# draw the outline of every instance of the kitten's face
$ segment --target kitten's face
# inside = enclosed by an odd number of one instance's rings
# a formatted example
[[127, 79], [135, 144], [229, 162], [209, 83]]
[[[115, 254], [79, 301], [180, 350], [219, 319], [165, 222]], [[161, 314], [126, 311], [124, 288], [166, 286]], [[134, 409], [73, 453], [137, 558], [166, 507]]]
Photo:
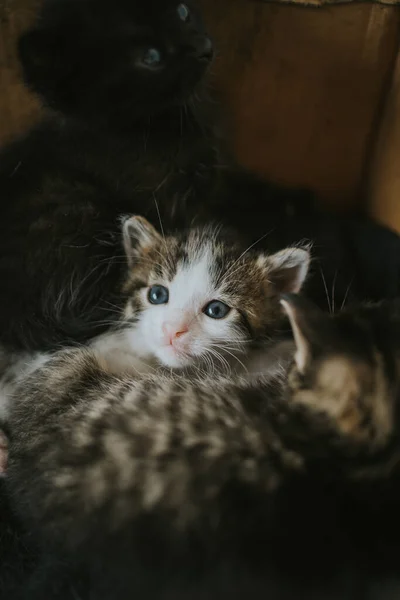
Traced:
[[225, 360], [241, 353], [250, 342], [274, 333], [281, 323], [279, 295], [282, 291], [299, 290], [308, 271], [309, 255], [307, 251], [296, 248], [286, 250], [269, 257], [262, 254], [245, 250], [210, 228], [193, 229], [183, 236], [163, 239], [147, 221], [139, 217], [134, 217], [125, 222], [124, 229], [125, 247], [131, 269], [126, 288], [129, 298], [126, 310], [126, 318], [134, 322], [130, 337], [132, 346], [140, 355], [156, 357], [160, 364], [173, 368], [180, 368], [201, 362], [219, 363], [222, 368]]
[[397, 301], [374, 305], [359, 306], [334, 315], [325, 314], [302, 298], [290, 295], [282, 299], [283, 307], [290, 320], [297, 348], [293, 368], [289, 377], [293, 401], [313, 407], [317, 411], [327, 414], [333, 419], [344, 435], [349, 435], [358, 441], [381, 443], [385, 442], [393, 427], [396, 398], [400, 398], [400, 305]]
[[129, 0], [115, 0], [111, 3], [104, 0], [48, 0], [45, 4], [40, 19], [35, 28], [27, 32], [20, 40], [20, 55], [27, 83], [51, 105], [61, 111], [90, 120], [96, 119], [127, 126], [138, 117], [153, 115], [173, 105], [182, 105], [191, 97], [212, 57], [212, 44], [204, 29], [201, 19], [191, 0], [183, 3], [178, 0], [147, 0], [140, 2]]

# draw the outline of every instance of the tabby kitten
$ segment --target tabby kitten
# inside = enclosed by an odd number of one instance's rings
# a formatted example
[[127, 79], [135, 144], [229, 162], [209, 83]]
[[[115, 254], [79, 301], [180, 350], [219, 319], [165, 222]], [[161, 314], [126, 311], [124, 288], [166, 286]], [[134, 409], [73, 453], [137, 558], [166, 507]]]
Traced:
[[[161, 367], [188, 372], [189, 367], [199, 372], [257, 371], [269, 355], [270, 369], [279, 368], [282, 353], [287, 345], [283, 344], [277, 354], [273, 348], [268, 348], [271, 339], [281, 335], [284, 330], [284, 321], [279, 309], [279, 295], [284, 292], [296, 292], [300, 290], [308, 272], [310, 257], [308, 250], [294, 247], [285, 249], [271, 256], [241, 245], [236, 234], [211, 226], [191, 229], [163, 238], [143, 216], [124, 219], [122, 233], [126, 269], [117, 324], [110, 331], [92, 340], [90, 345], [105, 370], [118, 375], [128, 373], [138, 376]], [[17, 385], [51, 358], [52, 353], [34, 352], [10, 353], [3, 349], [0, 353], [0, 423], [6, 424], [12, 396]], [[7, 462], [7, 447], [0, 430], [0, 474], [5, 473]]]
[[93, 342], [99, 355], [115, 373], [119, 374], [125, 370], [142, 373], [152, 367], [159, 365], [175, 369], [193, 366], [214, 370], [251, 368], [251, 360], [256, 361], [256, 351], [264, 352], [270, 340], [282, 334], [285, 324], [279, 305], [279, 295], [286, 292], [299, 292], [306, 278], [310, 261], [309, 250], [298, 247], [288, 248], [270, 256], [261, 251], [246, 247], [241, 244], [236, 233], [211, 226], [192, 228], [180, 233], [163, 237], [144, 217], [132, 217], [125, 220], [123, 226], [123, 242], [128, 265], [126, 280], [123, 286], [125, 305], [120, 322], [120, 329], [106, 334]]
[[[360, 573], [361, 549], [375, 557], [385, 550], [395, 525], [388, 513], [392, 503], [397, 511], [400, 494], [398, 467], [399, 448], [397, 419], [400, 378], [400, 303], [362, 307], [330, 317], [294, 295], [283, 296], [282, 305], [291, 322], [296, 346], [293, 358], [277, 374], [260, 376], [191, 380], [168, 376], [139, 379], [108, 374], [91, 350], [63, 351], [31, 376], [16, 393], [10, 419], [11, 443], [9, 485], [23, 516], [71, 569], [64, 592], [48, 598], [73, 598], [66, 591], [72, 588], [82, 599], [123, 599], [137, 595], [148, 598], [240, 599], [246, 591], [250, 598], [354, 598], [354, 590], [380, 572], [378, 561]], [[373, 536], [360, 538], [362, 520], [366, 518]], [[346, 517], [349, 502], [358, 503], [350, 521]], [[370, 511], [380, 520], [375, 532]]]
[[[285, 324], [279, 306], [279, 295], [285, 292], [299, 292], [308, 272], [310, 257], [308, 249], [288, 248], [270, 256], [261, 251], [241, 246], [236, 233], [211, 226], [188, 229], [174, 235], [162, 236], [144, 217], [123, 218], [121, 235], [124, 252], [125, 273], [116, 325], [108, 332], [94, 339], [90, 344], [104, 367], [110, 372], [117, 374], [127, 373], [141, 375], [158, 367], [163, 367], [177, 370], [190, 367], [210, 372], [256, 370], [268, 351], [272, 369], [274, 360], [279, 364], [280, 355], [274, 356], [274, 349], [267, 350], [270, 341], [284, 333]], [[15, 388], [21, 381], [51, 358], [51, 353], [34, 352], [10, 353], [3, 349], [0, 353], [0, 422], [7, 420], [10, 398]]]

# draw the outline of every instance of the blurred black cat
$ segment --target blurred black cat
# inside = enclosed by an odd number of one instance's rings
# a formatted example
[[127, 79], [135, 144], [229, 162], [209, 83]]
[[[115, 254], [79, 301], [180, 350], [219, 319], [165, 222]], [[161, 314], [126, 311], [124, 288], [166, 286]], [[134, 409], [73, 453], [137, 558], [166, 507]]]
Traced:
[[1, 222], [0, 273], [9, 283], [0, 291], [0, 305], [10, 310], [0, 316], [0, 340], [10, 346], [45, 347], [62, 342], [81, 341], [105, 328], [113, 313], [110, 307], [114, 300], [111, 289], [120, 278], [119, 214], [135, 211], [156, 218], [156, 197], [166, 226], [169, 218], [190, 219], [189, 205], [196, 194], [207, 197], [215, 159], [213, 147], [209, 142], [206, 121], [200, 113], [208, 109], [202, 90], [202, 78], [213, 56], [213, 46], [191, 1], [182, 4], [175, 0], [151, 0], [139, 3], [128, 0], [116, 0], [112, 5], [104, 0], [49, 0], [44, 6], [35, 26], [22, 37], [19, 48], [26, 81], [53, 111], [24, 137], [4, 149], [0, 157]]
[[123, 261], [119, 238], [119, 215], [136, 213], [147, 217], [159, 226], [158, 208], [165, 228], [185, 226], [194, 217], [213, 217], [235, 226], [253, 243], [260, 236], [268, 250], [278, 250], [304, 238], [313, 239], [315, 258], [307, 291], [322, 307], [333, 303], [335, 308], [350, 298], [375, 299], [396, 295], [399, 285], [400, 240], [395, 234], [371, 224], [336, 223], [316, 213], [306, 196], [272, 186], [234, 168], [221, 165], [204, 78], [213, 54], [212, 43], [192, 2], [180, 3], [176, 0], [150, 0], [140, 3], [133, 0], [46, 0], [35, 25], [20, 40], [20, 54], [26, 83], [40, 95], [51, 111], [31, 132], [4, 149], [0, 156], [1, 233], [0, 240], [0, 279], [8, 284], [0, 286], [0, 342], [12, 349], [47, 350], [60, 345], [85, 341], [106, 329], [117, 316], [121, 295], [115, 293], [123, 274]]
[[19, 44], [20, 56], [24, 65], [26, 82], [51, 106], [65, 115], [84, 121], [88, 127], [104, 128], [125, 133], [132, 128], [136, 131], [138, 121], [143, 117], [153, 118], [172, 109], [180, 108], [189, 102], [213, 54], [213, 45], [190, 1], [186, 4], [175, 1], [156, 0], [140, 3], [127, 0], [118, 0], [111, 9], [108, 3], [91, 0], [62, 0], [45, 4], [37, 27], [23, 36]]

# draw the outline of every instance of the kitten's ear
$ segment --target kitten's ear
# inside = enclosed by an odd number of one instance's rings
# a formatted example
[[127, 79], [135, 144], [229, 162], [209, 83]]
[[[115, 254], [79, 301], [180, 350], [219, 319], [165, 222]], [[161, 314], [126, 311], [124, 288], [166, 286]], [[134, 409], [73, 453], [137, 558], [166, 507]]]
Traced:
[[140, 216], [133, 216], [123, 221], [123, 240], [125, 252], [128, 260], [128, 263], [131, 264], [148, 249], [163, 240], [160, 235], [154, 227], [144, 218]]
[[331, 338], [331, 323], [329, 316], [303, 297], [293, 294], [286, 294], [281, 296], [280, 302], [290, 322], [296, 346], [295, 361], [298, 369], [302, 374], [313, 358], [315, 353], [323, 349], [324, 340]]
[[308, 273], [311, 257], [308, 249], [294, 247], [282, 250], [273, 255], [265, 257], [260, 257], [260, 261], [264, 263], [269, 283], [273, 285], [278, 294], [294, 293], [298, 293], [301, 289]]

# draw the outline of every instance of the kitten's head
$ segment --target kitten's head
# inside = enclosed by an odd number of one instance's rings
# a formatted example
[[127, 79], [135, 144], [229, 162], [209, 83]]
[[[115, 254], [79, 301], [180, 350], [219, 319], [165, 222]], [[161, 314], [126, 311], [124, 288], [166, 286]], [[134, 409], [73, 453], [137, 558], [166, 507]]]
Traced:
[[128, 296], [125, 318], [133, 322], [131, 342], [138, 353], [155, 356], [162, 365], [175, 368], [185, 367], [199, 361], [216, 358], [217, 354], [227, 357], [239, 354], [250, 342], [275, 333], [282, 322], [279, 297], [282, 292], [299, 291], [306, 276], [310, 259], [308, 251], [298, 248], [290, 248], [270, 256], [244, 248], [228, 235], [209, 227], [188, 230], [185, 234], [164, 238], [142, 217], [132, 217], [123, 223], [124, 244], [129, 266], [129, 275], [125, 290]]
[[118, 123], [127, 127], [138, 118], [154, 115], [174, 105], [183, 105], [191, 98], [212, 57], [212, 43], [191, 0], [146, 0], [139, 2], [132, 0], [115, 0], [111, 3], [105, 0], [47, 0], [34, 27], [21, 37], [19, 51], [26, 83], [43, 98], [47, 104], [64, 113], [90, 121], [102, 121], [110, 125]]
[[400, 302], [394, 301], [373, 305], [357, 306], [332, 315], [323, 312], [304, 298], [294, 295], [287, 295], [282, 298], [281, 303], [291, 323], [296, 346], [293, 368], [289, 377], [292, 399], [330, 416], [344, 435], [349, 435], [358, 441], [375, 442], [381, 443], [387, 439], [392, 427], [396, 398], [400, 396]]

